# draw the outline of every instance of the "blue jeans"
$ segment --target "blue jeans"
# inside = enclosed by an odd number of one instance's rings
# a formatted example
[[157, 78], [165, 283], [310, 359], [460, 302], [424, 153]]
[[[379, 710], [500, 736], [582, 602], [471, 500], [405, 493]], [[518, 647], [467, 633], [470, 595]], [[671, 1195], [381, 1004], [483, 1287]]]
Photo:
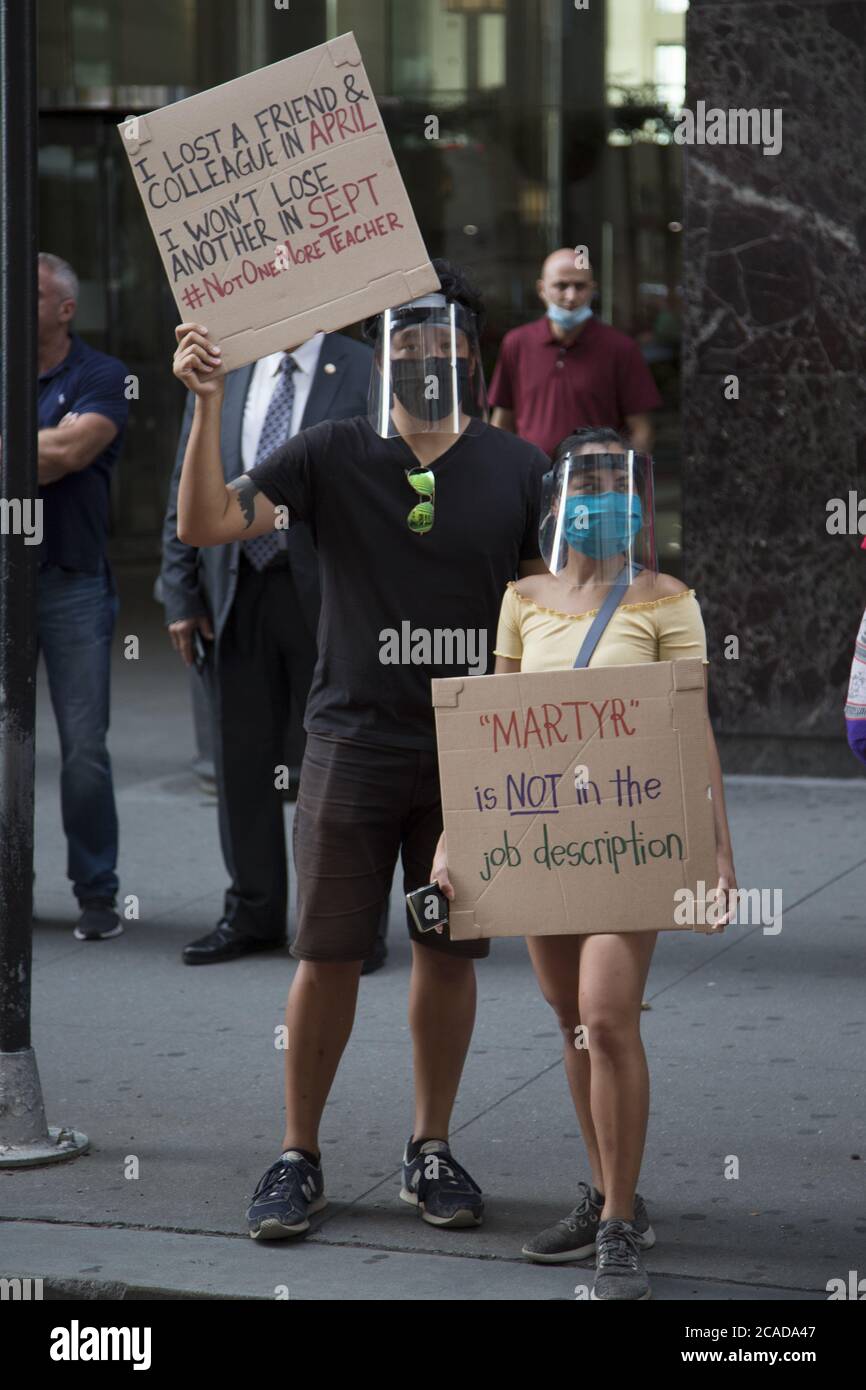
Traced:
[[61, 745], [61, 801], [62, 821], [68, 847], [67, 873], [79, 903], [96, 897], [113, 898], [117, 891], [118, 828], [110, 761], [105, 739], [109, 722], [110, 650], [119, 605], [114, 580], [107, 565], [99, 577], [51, 566], [40, 569], [38, 592], [38, 644], [45, 660], [50, 693]]

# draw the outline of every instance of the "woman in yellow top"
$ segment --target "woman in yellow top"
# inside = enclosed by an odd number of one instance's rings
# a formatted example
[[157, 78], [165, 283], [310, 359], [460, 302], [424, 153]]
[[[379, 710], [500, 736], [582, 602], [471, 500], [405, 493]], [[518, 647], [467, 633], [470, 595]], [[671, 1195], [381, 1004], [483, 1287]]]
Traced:
[[[542, 551], [550, 571], [509, 584], [503, 601], [496, 645], [496, 674], [572, 668], [595, 617], [614, 588], [622, 595], [591, 655], [580, 663], [594, 666], [635, 664], [706, 656], [705, 632], [694, 592], [672, 576], [656, 573], [651, 459], [630, 452], [612, 429], [582, 430], [563, 441], [545, 485], [541, 531]], [[590, 1163], [592, 1184], [580, 1183], [581, 1201], [567, 1217], [529, 1241], [522, 1252], [534, 1262], [556, 1263], [596, 1255], [595, 1299], [647, 1299], [651, 1293], [640, 1253], [656, 1240], [636, 1187], [646, 1138], [650, 1078], [640, 1034], [641, 1001], [658, 933], [638, 931], [629, 933], [527, 937], [528, 950], [541, 990], [557, 1016], [563, 1037], [566, 1074]], [[736, 888], [719, 759], [708, 717], [707, 733], [720, 891]], [[453, 899], [443, 835], [432, 872], [446, 896]], [[584, 1025], [587, 1048], [574, 1047], [577, 1026]]]

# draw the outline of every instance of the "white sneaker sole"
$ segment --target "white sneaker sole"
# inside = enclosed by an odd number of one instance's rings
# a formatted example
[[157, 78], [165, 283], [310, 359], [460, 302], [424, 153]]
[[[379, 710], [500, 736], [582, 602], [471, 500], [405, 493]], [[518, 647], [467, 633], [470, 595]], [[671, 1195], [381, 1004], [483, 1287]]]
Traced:
[[119, 922], [113, 929], [97, 933], [90, 934], [82, 931], [76, 926], [73, 930], [73, 935], [77, 940], [82, 941], [104, 940], [114, 938], [123, 934], [123, 927]]
[[[531, 1251], [528, 1247], [523, 1247], [521, 1252], [525, 1258], [531, 1262], [543, 1264], [562, 1264], [589, 1258], [596, 1254], [596, 1244], [594, 1240], [593, 1243], [567, 1251], [554, 1253], [540, 1253]], [[649, 1250], [656, 1244], [656, 1237], [651, 1225], [647, 1231], [639, 1236], [638, 1244], [642, 1250]]]
[[[257, 1231], [248, 1231], [253, 1240], [273, 1240], [293, 1238], [306, 1233], [310, 1228], [310, 1223], [308, 1219], [303, 1222], [290, 1227], [276, 1218], [265, 1218]], [[309, 1214], [313, 1215], [322, 1210], [329, 1204], [324, 1194], [309, 1205]]]
[[626, 1299], [600, 1299], [596, 1294], [594, 1288], [590, 1294], [590, 1301], [646, 1301], [651, 1299], [651, 1290], [648, 1289], [646, 1293], [641, 1295], [639, 1299], [630, 1300]]
[[531, 1262], [542, 1264], [561, 1264], [586, 1259], [595, 1254], [596, 1246], [594, 1242], [591, 1244], [563, 1252], [546, 1254], [534, 1252], [527, 1247], [523, 1247], [521, 1252], [525, 1258]]
[[401, 1188], [399, 1195], [401, 1200], [419, 1209], [422, 1219], [429, 1224], [439, 1227], [456, 1228], [479, 1227], [482, 1223], [484, 1215], [477, 1215], [467, 1209], [463, 1209], [455, 1213], [450, 1217], [441, 1217], [433, 1215], [427, 1212], [423, 1203], [418, 1200], [417, 1196], [405, 1188]]

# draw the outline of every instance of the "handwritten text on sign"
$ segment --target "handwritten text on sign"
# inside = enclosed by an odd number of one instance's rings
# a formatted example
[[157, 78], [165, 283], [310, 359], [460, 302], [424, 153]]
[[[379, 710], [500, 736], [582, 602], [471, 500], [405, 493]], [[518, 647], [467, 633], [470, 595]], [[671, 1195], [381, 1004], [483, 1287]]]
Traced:
[[703, 664], [694, 659], [611, 668], [522, 673], [432, 682], [449, 874], [456, 893], [448, 915], [453, 940], [490, 937], [681, 929], [673, 910], [676, 890], [712, 879], [716, 867], [712, 804], [708, 798], [707, 721]]
[[[625, 717], [625, 701], [615, 698], [606, 700], [597, 705], [591, 701], [564, 701], [560, 704], [545, 703], [538, 709], [531, 707], [524, 711], [512, 710], [506, 717], [497, 713], [480, 715], [481, 726], [491, 728], [493, 737], [493, 752], [499, 752], [502, 747], [528, 748], [532, 746], [550, 747], [555, 740], [564, 744], [572, 737], [582, 740], [596, 733], [603, 739], [607, 730], [609, 737], [632, 736], [636, 730], [629, 726]], [[629, 700], [630, 707], [638, 708], [639, 700]]]
[[225, 373], [278, 351], [290, 351], [319, 332], [333, 332], [439, 288], [439, 280], [427, 253], [355, 40], [350, 32], [209, 90], [125, 121], [117, 127], [182, 320], [202, 321], [220, 348]]
[[[378, 172], [359, 170], [353, 179], [337, 183], [330, 173], [327, 157], [299, 171], [281, 170], [281, 165], [381, 129], [375, 104], [368, 118], [362, 103], [371, 101], [369, 93], [357, 85], [357, 75], [350, 72], [342, 76], [342, 91], [325, 84], [301, 96], [266, 105], [248, 119], [202, 131], [153, 156], [145, 154], [131, 160], [146, 205], [156, 212], [177, 206], [178, 218], [158, 231], [172, 285], [185, 284], [181, 299], [191, 311], [282, 273], [291, 267], [323, 259], [404, 227], [397, 213], [381, 204]], [[184, 202], [259, 176], [256, 186], [235, 191], [209, 205], [184, 216]], [[227, 265], [234, 269], [229, 276], [220, 271]]]

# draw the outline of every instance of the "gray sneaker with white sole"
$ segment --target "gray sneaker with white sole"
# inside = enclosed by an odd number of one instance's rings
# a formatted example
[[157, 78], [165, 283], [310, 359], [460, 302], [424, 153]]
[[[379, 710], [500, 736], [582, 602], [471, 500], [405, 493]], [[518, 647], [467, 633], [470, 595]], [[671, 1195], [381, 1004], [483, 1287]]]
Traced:
[[613, 1218], [599, 1223], [597, 1238], [597, 1254], [596, 1277], [589, 1299], [596, 1301], [643, 1301], [651, 1299], [651, 1288], [643, 1263], [639, 1236], [631, 1222]]
[[[531, 1262], [551, 1264], [563, 1263], [588, 1258], [596, 1253], [596, 1238], [604, 1201], [602, 1194], [590, 1184], [580, 1182], [581, 1198], [577, 1205], [569, 1214], [528, 1241], [521, 1251]], [[641, 1249], [650, 1249], [655, 1243], [655, 1235], [650, 1224], [645, 1203], [640, 1194], [635, 1194], [633, 1229]]]

